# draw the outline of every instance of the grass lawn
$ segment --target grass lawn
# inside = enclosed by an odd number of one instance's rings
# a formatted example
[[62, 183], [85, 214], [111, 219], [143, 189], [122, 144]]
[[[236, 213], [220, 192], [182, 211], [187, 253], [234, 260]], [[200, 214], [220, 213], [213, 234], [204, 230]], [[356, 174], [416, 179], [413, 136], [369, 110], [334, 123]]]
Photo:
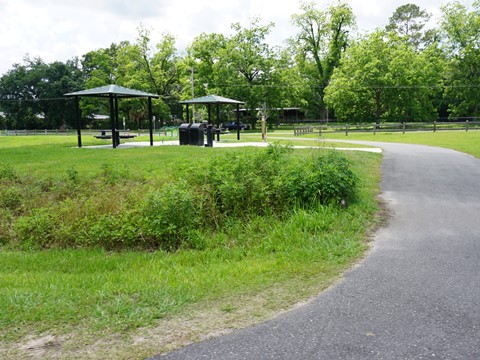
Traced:
[[[379, 222], [377, 196], [379, 189], [381, 154], [349, 152], [347, 155], [360, 182], [359, 198], [346, 209], [324, 205], [313, 211], [300, 211], [284, 221], [271, 217], [254, 217], [247, 223], [232, 222], [228, 232], [205, 234], [205, 242], [218, 244], [201, 250], [181, 249], [175, 252], [155, 251], [109, 251], [98, 249], [56, 249], [37, 251], [13, 250], [7, 246], [0, 247], [0, 350], [1, 358], [120, 358], [139, 359], [268, 318], [314, 296], [337, 280], [343, 272], [360, 259], [368, 248], [368, 235]], [[168, 181], [174, 172], [188, 173], [191, 164], [206, 163], [218, 154], [255, 153], [258, 148], [207, 148], [171, 146], [122, 149], [77, 149], [75, 136], [0, 137], [0, 162], [13, 168], [19, 174], [42, 179], [63, 179], [74, 171], [80, 178], [100, 176], [106, 164], [127, 170], [129, 176]], [[294, 151], [300, 156], [319, 150], [303, 149]], [[84, 145], [102, 143], [94, 139], [84, 139]], [[241, 140], [251, 141], [248, 135]]]
[[326, 134], [324, 138], [335, 140], [359, 140], [368, 141], [391, 142], [414, 144], [419, 144], [442, 147], [464, 152], [472, 155], [476, 157], [480, 157], [480, 131], [440, 131], [436, 132], [407, 132], [403, 134], [399, 132], [393, 133], [379, 132], [375, 135], [368, 133], [350, 133], [346, 137], [344, 133]]

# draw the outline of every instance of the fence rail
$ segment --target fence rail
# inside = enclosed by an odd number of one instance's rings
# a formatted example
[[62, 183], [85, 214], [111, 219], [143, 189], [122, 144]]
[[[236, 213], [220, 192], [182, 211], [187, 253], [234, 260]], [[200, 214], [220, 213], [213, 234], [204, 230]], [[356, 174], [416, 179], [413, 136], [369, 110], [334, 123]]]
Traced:
[[392, 123], [370, 124], [342, 124], [328, 125], [326, 124], [314, 127], [319, 134], [326, 133], [334, 133], [343, 132], [348, 136], [349, 133], [368, 132], [375, 134], [378, 132], [400, 132], [404, 133], [406, 132], [425, 131], [432, 132], [452, 130], [463, 131], [476, 130], [480, 130], [480, 122], [476, 121], [467, 121], [461, 122], [449, 122], [411, 123]]
[[0, 131], [0, 135], [11, 136], [17, 136], [21, 135], [25, 136], [28, 135], [68, 135], [73, 134], [76, 132], [73, 130], [51, 130], [47, 129], [43, 130], [37, 130], [15, 129], [13, 130], [4, 130]]
[[[67, 129], [63, 130], [55, 129], [35, 130], [17, 129], [12, 130], [0, 130], [0, 136], [20, 136], [43, 135], [76, 135], [76, 129]], [[82, 135], [97, 135], [100, 130], [96, 129], [89, 129], [85, 130], [82, 130]], [[140, 135], [149, 133], [149, 129], [142, 129], [138, 130], [132, 130], [131, 133]]]
[[314, 127], [312, 126], [298, 126], [294, 127], [294, 135], [297, 136], [312, 133], [314, 132]]

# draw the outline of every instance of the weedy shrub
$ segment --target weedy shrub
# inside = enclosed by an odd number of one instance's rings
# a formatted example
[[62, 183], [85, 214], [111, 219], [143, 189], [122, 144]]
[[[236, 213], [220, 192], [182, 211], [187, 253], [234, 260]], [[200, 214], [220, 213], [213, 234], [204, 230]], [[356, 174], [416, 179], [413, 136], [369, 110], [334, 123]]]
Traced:
[[333, 152], [318, 151], [310, 156], [302, 157], [294, 155], [291, 148], [271, 144], [266, 151], [253, 155], [249, 154], [225, 155], [214, 160], [207, 166], [202, 175], [195, 178], [199, 185], [209, 189], [208, 197], [215, 206], [216, 214], [220, 214], [224, 217], [246, 218], [250, 215], [261, 215], [271, 213], [281, 213], [292, 210], [296, 206], [304, 208], [318, 203], [323, 204], [333, 204], [346, 203], [354, 198], [357, 188], [357, 178], [350, 168], [350, 163], [343, 155]]
[[23, 196], [22, 192], [20, 188], [16, 186], [9, 186], [11, 187], [0, 188], [0, 208], [6, 208], [15, 211], [19, 211], [22, 205], [23, 201]]
[[18, 220], [14, 226], [14, 230], [18, 241], [23, 248], [30, 248], [34, 249], [55, 247], [55, 232], [56, 226], [59, 222], [57, 215], [53, 208], [40, 208], [38, 209], [33, 209], [30, 215], [19, 217]]
[[195, 227], [200, 224], [200, 215], [197, 209], [197, 200], [189, 185], [186, 181], [182, 180], [178, 182], [167, 184], [160, 189], [149, 191], [140, 207], [139, 232], [146, 243], [167, 250], [177, 249], [184, 242], [188, 240], [189, 233], [195, 230]]
[[354, 199], [357, 189], [357, 178], [350, 168], [350, 163], [344, 156], [334, 152], [322, 152], [322, 153], [299, 159], [285, 163], [284, 169], [275, 180], [274, 185], [277, 196], [281, 199], [280, 203], [287, 207], [293, 206], [308, 207], [317, 203], [324, 204], [334, 204], [347, 203]]
[[13, 180], [17, 178], [17, 177], [16, 173], [14, 169], [10, 164], [5, 164], [7, 163], [0, 162], [0, 180]]
[[[207, 240], [207, 233], [214, 237], [224, 232], [241, 241], [242, 227], [261, 217], [284, 217], [298, 209], [313, 209], [320, 204], [333, 205], [350, 202], [356, 194], [357, 181], [348, 161], [343, 155], [333, 152], [317, 151], [308, 156], [300, 156], [294, 153], [291, 148], [278, 145], [273, 145], [256, 153], [229, 153], [214, 158], [206, 163], [192, 165], [191, 171], [186, 171], [168, 183], [146, 183], [140, 174], [132, 174], [126, 167], [111, 165], [102, 165], [100, 173], [88, 178], [80, 175], [76, 169], [70, 168], [61, 179], [45, 178], [34, 180], [18, 179], [0, 191], [0, 204], [4, 210], [0, 215], [8, 224], [0, 228], [2, 242], [25, 248], [76, 247], [102, 247], [109, 250], [133, 248], [158, 248], [168, 251], [174, 251], [180, 248], [203, 248], [212, 246], [216, 241]], [[14, 170], [3, 166], [3, 178], [13, 178]]]

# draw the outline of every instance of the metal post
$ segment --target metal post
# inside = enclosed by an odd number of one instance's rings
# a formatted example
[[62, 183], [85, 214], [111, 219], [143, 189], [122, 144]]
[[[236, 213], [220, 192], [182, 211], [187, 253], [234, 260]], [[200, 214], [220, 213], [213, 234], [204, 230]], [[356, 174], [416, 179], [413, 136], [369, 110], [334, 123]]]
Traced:
[[345, 127], [346, 131], [346, 136], [348, 136], [348, 125], [347, 123]]
[[153, 120], [152, 101], [151, 97], [148, 97], [148, 110], [149, 122], [150, 140], [150, 146], [153, 146], [153, 126], [152, 124]]
[[469, 120], [466, 120], [466, 126], [465, 127], [467, 133], [469, 129]]
[[433, 133], [434, 132], [436, 132], [436, 121], [434, 121]]
[[116, 148], [117, 146], [115, 136], [115, 116], [114, 103], [113, 94], [111, 94], [109, 95], [110, 115], [111, 122], [112, 140], [112, 144], [113, 148]]
[[77, 135], [78, 147], [80, 148], [82, 147], [81, 132], [81, 117], [79, 103], [79, 97], [77, 96], [75, 96], [75, 107], [76, 117], [77, 131]]
[[117, 147], [120, 143], [119, 130], [119, 122], [118, 103], [118, 98], [115, 96], [115, 135]]
[[237, 140], [240, 140], [240, 117], [239, 108], [239, 104], [237, 104], [237, 117], [236, 115], [237, 123]]
[[404, 121], [402, 124], [403, 130], [403, 134], [405, 134], [405, 128], [406, 126]]
[[[194, 70], [192, 66], [191, 69], [191, 95], [192, 101], [194, 98]], [[193, 103], [192, 106], [192, 123], [195, 123], [195, 107]]]

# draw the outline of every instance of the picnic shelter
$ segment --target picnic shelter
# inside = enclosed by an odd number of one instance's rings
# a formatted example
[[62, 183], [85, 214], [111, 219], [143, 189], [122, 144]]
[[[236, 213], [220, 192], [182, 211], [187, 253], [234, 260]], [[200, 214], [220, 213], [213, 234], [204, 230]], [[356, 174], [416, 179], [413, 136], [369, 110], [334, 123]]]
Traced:
[[220, 116], [219, 105], [236, 105], [237, 109], [236, 113], [237, 115], [236, 121], [237, 123], [237, 140], [240, 140], [240, 127], [239, 106], [244, 104], [244, 102], [227, 98], [212, 94], [205, 96], [188, 100], [183, 101], [179, 102], [186, 105], [187, 122], [190, 123], [189, 114], [189, 105], [200, 104], [207, 105], [208, 111], [208, 123], [211, 124], [211, 106], [214, 105], [216, 106], [216, 113], [217, 123]]
[[153, 125], [152, 98], [159, 98], [159, 95], [157, 95], [112, 84], [100, 87], [64, 94], [67, 97], [75, 97], [76, 120], [77, 128], [78, 147], [82, 147], [81, 134], [81, 114], [79, 104], [79, 97], [93, 97], [110, 99], [109, 100], [112, 140], [112, 145], [114, 149], [119, 145], [120, 133], [119, 127], [118, 104], [118, 99], [135, 98], [148, 98], [148, 104], [149, 131], [150, 137], [150, 146], [153, 146]]

